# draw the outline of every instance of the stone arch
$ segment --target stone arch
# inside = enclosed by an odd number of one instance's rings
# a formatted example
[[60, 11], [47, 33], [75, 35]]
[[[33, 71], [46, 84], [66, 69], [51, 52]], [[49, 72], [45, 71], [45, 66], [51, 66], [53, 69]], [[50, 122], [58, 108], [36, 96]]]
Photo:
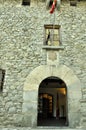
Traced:
[[45, 65], [41, 65], [33, 70], [28, 76], [25, 82], [23, 90], [23, 103], [22, 107], [23, 119], [23, 124], [26, 126], [37, 126], [37, 116], [38, 96], [38, 92], [39, 84], [40, 84], [42, 80], [46, 79], [47, 77], [54, 76], [61, 78], [66, 84], [68, 93], [68, 114], [69, 126], [71, 127], [75, 127], [79, 126], [80, 120], [80, 107], [81, 91], [81, 85], [80, 81], [77, 77], [73, 72], [71, 69], [64, 65], [52, 66]]

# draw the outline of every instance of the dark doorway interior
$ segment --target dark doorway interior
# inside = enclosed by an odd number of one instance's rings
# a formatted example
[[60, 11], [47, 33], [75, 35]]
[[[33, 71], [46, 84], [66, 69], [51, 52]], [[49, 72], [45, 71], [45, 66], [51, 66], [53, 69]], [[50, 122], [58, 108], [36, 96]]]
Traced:
[[44, 94], [40, 93], [42, 94], [39, 94], [39, 100], [38, 113], [38, 118], [39, 120], [44, 119], [48, 119], [52, 117], [53, 115], [53, 96], [48, 94], [42, 93]]
[[67, 109], [67, 89], [65, 83], [60, 79], [56, 77], [49, 77], [42, 81], [39, 87], [38, 103], [38, 118], [37, 122], [38, 126], [67, 126], [68, 124]]

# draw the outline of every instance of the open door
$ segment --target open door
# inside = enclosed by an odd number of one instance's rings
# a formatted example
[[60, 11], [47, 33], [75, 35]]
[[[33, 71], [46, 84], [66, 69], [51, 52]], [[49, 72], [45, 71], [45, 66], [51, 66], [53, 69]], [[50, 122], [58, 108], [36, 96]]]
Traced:
[[41, 119], [43, 118], [44, 119], [52, 117], [53, 113], [53, 99], [52, 95], [46, 94], [44, 93], [42, 94], [43, 93], [39, 94], [39, 100], [38, 105], [39, 103], [38, 108], [38, 118]]
[[60, 79], [56, 77], [49, 77], [42, 81], [39, 87], [38, 102], [38, 126], [66, 126], [68, 121], [67, 114], [67, 89], [65, 83]]

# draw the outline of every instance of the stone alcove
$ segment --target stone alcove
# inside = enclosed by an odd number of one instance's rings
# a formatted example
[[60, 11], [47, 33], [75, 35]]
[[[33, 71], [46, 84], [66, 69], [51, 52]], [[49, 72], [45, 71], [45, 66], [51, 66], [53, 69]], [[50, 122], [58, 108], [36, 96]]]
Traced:
[[47, 65], [41, 65], [34, 69], [28, 76], [25, 82], [23, 92], [23, 103], [22, 107], [23, 121], [23, 125], [26, 126], [36, 127], [37, 125], [37, 114], [38, 98], [38, 92], [39, 86], [41, 82], [42, 81], [46, 78], [51, 76], [55, 76], [60, 78], [66, 83], [68, 94], [68, 117], [69, 127], [78, 127], [80, 122], [80, 107], [81, 91], [81, 84], [79, 80], [76, 75], [75, 75], [71, 69], [64, 65], [53, 66]]

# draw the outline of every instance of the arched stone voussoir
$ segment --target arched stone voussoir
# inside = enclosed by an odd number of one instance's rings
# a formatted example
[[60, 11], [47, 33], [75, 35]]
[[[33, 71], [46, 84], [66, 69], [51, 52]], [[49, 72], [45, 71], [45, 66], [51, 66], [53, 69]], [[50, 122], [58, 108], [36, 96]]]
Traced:
[[[52, 71], [51, 73], [52, 69], [51, 66], [44, 65], [40, 65], [42, 66], [39, 66], [32, 71], [28, 76], [24, 84], [24, 91], [27, 87], [28, 89], [32, 88], [33, 85], [33, 87], [39, 85], [41, 82], [43, 80], [48, 77], [52, 76]], [[38, 86], [38, 87], [39, 87], [40, 86]]]
[[70, 87], [70, 91], [72, 89], [76, 91], [78, 90], [81, 91], [81, 82], [80, 81], [71, 69], [63, 76], [65, 77], [61, 78], [64, 80], [68, 88]]
[[74, 73], [70, 68], [64, 65], [51, 66], [47, 65], [42, 65], [37, 67], [28, 75], [28, 76], [25, 82], [24, 86], [24, 90], [27, 90], [39, 87], [40, 84], [42, 80], [46, 79], [47, 77], [54, 76], [58, 77], [63, 80], [66, 84], [69, 90], [69, 86], [71, 91], [71, 89], [72, 89], [76, 91], [78, 90], [81, 91], [81, 85], [80, 81]]
[[68, 72], [71, 71], [70, 68], [66, 67], [68, 66], [62, 65], [58, 65], [56, 66], [52, 66], [52, 75], [60, 78], [63, 79]]

